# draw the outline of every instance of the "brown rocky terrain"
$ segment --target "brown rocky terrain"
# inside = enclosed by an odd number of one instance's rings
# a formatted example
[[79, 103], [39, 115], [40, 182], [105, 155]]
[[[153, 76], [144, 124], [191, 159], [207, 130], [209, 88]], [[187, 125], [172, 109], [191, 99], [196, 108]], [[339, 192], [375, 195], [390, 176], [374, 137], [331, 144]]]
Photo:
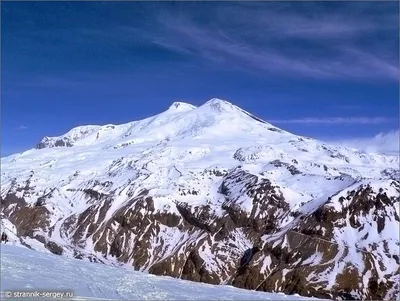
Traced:
[[[391, 299], [395, 296], [391, 294], [398, 278], [400, 262], [398, 254], [391, 254], [390, 242], [380, 235], [378, 239], [368, 240], [368, 236], [377, 235], [399, 225], [400, 221], [396, 207], [400, 201], [383, 190], [375, 191], [371, 186], [361, 185], [344, 196], [332, 196], [312, 212], [305, 214], [293, 212], [277, 186], [272, 185], [268, 179], [262, 179], [239, 168], [231, 171], [224, 176], [218, 189], [224, 197], [220, 203], [194, 206], [184, 202], [175, 202], [176, 212], [160, 211], [155, 208], [153, 199], [145, 189], [125, 203], [111, 215], [107, 215], [116, 195], [100, 193], [91, 188], [81, 191], [90, 206], [82, 212], [65, 218], [60, 228], [63, 238], [69, 242], [76, 258], [85, 258], [80, 251], [89, 244], [93, 246], [93, 253], [89, 257], [95, 260], [105, 261], [111, 258], [114, 262], [129, 263], [137, 270], [144, 270], [157, 275], [167, 275], [193, 281], [199, 281], [214, 284], [230, 284], [242, 288], [322, 298], [349, 299]], [[46, 196], [39, 197], [35, 204], [28, 204], [23, 197], [18, 197], [13, 191], [19, 191], [26, 195], [33, 189], [29, 184], [21, 189], [13, 187], [1, 200], [2, 215], [15, 225], [19, 238], [29, 237], [42, 242], [47, 249], [56, 254], [63, 255], [63, 247], [52, 241], [51, 212], [46, 205]], [[345, 236], [348, 231], [356, 235], [355, 244], [346, 245]], [[243, 194], [252, 199], [250, 210], [242, 205]], [[399, 192], [399, 181], [389, 180], [387, 185]]]

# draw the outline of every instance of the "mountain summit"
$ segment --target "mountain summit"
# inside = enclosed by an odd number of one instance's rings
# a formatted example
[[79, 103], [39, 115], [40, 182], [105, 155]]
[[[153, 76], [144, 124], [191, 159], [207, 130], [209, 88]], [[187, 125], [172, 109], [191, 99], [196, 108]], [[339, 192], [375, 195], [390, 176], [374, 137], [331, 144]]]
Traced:
[[252, 135], [256, 137], [268, 136], [271, 129], [284, 133], [282, 131], [225, 100], [214, 98], [197, 107], [183, 102], [175, 102], [165, 111], [157, 115], [139, 121], [135, 121], [119, 125], [91, 126], [82, 126], [75, 128], [63, 135], [55, 137], [45, 137], [38, 143], [37, 148], [67, 147], [89, 145], [112, 144], [123, 143], [134, 140], [143, 141], [160, 141], [166, 139], [180, 139], [184, 138], [189, 139], [196, 137], [210, 138], [217, 136], [228, 136], [238, 137], [241, 133], [245, 135]]
[[113, 265], [124, 264], [141, 271], [215, 284], [229, 284], [243, 288], [331, 299], [394, 299], [399, 292], [400, 263], [398, 253], [400, 220], [399, 204], [400, 184], [399, 157], [365, 153], [360, 151], [328, 144], [282, 130], [228, 102], [218, 99], [212, 99], [197, 107], [181, 102], [175, 102], [166, 111], [148, 118], [119, 125], [91, 125], [77, 127], [60, 136], [43, 138], [36, 148], [1, 159], [1, 223], [13, 243], [61, 255]]
[[196, 107], [188, 103], [180, 102], [175, 102], [170, 105], [169, 110], [185, 111], [189, 111], [195, 109]]

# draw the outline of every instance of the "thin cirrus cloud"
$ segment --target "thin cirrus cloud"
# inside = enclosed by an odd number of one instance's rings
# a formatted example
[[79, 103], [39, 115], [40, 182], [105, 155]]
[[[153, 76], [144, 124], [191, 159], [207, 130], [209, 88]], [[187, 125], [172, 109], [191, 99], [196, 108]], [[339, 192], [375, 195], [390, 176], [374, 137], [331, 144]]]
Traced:
[[390, 123], [396, 119], [384, 117], [327, 117], [325, 118], [310, 118], [290, 119], [286, 119], [268, 120], [272, 123], [283, 124], [296, 124], [313, 125], [318, 124], [323, 125], [342, 124], [377, 124]]
[[28, 129], [28, 126], [24, 125], [21, 125], [17, 127], [17, 130], [24, 130]]
[[217, 9], [210, 9], [207, 13], [207, 19], [213, 21], [206, 23], [189, 12], [174, 14], [164, 11], [156, 17], [157, 30], [145, 33], [151, 42], [170, 51], [201, 58], [212, 63], [220, 63], [249, 70], [265, 71], [286, 76], [302, 76], [325, 79], [356, 79], [363, 80], [382, 79], [397, 82], [399, 74], [397, 38], [398, 40], [398, 17], [391, 12], [387, 12], [382, 16], [358, 12], [343, 12], [330, 13], [328, 9], [323, 13], [311, 15], [290, 10], [278, 10], [272, 6], [257, 5], [257, 8], [247, 5], [231, 5]]

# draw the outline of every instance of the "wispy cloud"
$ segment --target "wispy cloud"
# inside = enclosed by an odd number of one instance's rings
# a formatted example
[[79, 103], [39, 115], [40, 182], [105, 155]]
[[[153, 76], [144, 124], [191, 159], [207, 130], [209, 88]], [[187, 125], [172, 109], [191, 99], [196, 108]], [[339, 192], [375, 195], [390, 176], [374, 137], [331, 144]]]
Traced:
[[28, 126], [26, 125], [21, 125], [17, 127], [17, 130], [24, 130], [28, 129]]
[[362, 138], [348, 139], [346, 140], [332, 141], [336, 144], [348, 147], [360, 149], [367, 152], [373, 152], [382, 153], [399, 156], [400, 154], [400, 142], [399, 140], [400, 134], [399, 130], [393, 130], [386, 133], [380, 133], [370, 138]]
[[321, 125], [344, 124], [377, 124], [388, 123], [393, 121], [396, 119], [384, 117], [335, 117], [317, 118], [309, 117], [311, 118], [290, 119], [286, 119], [268, 120], [269, 122], [279, 124], [299, 124], [312, 125], [317, 124]]
[[[398, 34], [396, 12], [386, 12], [383, 17], [358, 11], [348, 13], [345, 9], [332, 13], [327, 9], [322, 13], [307, 14], [307, 11], [300, 11], [301, 3], [283, 6], [268, 4], [262, 5], [227, 5], [207, 11], [207, 18], [213, 22], [204, 22], [191, 13], [172, 14], [164, 11], [157, 18], [158, 29], [147, 36], [156, 44], [172, 51], [187, 55], [191, 54], [211, 62], [226, 63], [232, 66], [267, 71], [288, 76], [303, 76], [319, 78], [338, 78], [398, 80], [398, 51], [396, 41]], [[386, 39], [377, 39], [377, 34], [382, 35]]]
[[346, 110], [357, 110], [362, 109], [362, 106], [360, 105], [338, 105], [337, 106], [333, 106], [331, 107], [335, 109]]
[[[69, 31], [57, 30], [53, 28], [37, 29], [22, 39], [18, 34], [19, 46], [28, 51], [32, 51], [32, 44], [49, 57], [54, 57], [54, 53], [64, 58], [66, 50], [84, 56], [93, 52], [81, 50], [85, 47], [96, 48], [100, 54], [105, 48], [114, 53], [123, 54], [124, 60], [120, 60], [118, 55], [106, 55], [106, 59], [119, 66], [130, 64], [135, 68], [131, 54], [139, 49], [149, 50], [155, 45], [166, 50], [207, 63], [208, 68], [236, 68], [250, 72], [260, 72], [287, 77], [309, 77], [319, 79], [331, 79], [372, 81], [376, 80], [399, 81], [398, 21], [398, 3], [384, 2], [296, 2], [270, 2], [193, 2], [137, 4], [131, 6], [134, 12], [147, 17], [137, 21], [127, 22], [120, 18], [102, 27], [89, 25], [71, 27]], [[112, 8], [121, 4], [106, 3], [104, 7]], [[42, 40], [49, 40], [51, 44], [44, 48]], [[51, 81], [43, 85], [54, 85]]]

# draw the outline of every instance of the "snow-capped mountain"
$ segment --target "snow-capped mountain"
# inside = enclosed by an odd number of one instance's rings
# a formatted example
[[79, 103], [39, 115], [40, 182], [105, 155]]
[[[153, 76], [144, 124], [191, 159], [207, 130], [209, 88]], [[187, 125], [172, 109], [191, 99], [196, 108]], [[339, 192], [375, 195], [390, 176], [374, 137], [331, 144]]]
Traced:
[[230, 284], [242, 288], [324, 298], [351, 299], [393, 299], [399, 293], [400, 267], [399, 250], [400, 202], [399, 157], [365, 153], [357, 150], [326, 144], [310, 138], [295, 135], [274, 126], [228, 102], [218, 99], [212, 99], [199, 107], [177, 102], [158, 115], [142, 120], [119, 125], [91, 126], [78, 127], [61, 136], [43, 138], [34, 149], [2, 159], [1, 196], [3, 227], [19, 243], [38, 249], [46, 249], [57, 254], [111, 264], [124, 264], [149, 273], [215, 284]]

